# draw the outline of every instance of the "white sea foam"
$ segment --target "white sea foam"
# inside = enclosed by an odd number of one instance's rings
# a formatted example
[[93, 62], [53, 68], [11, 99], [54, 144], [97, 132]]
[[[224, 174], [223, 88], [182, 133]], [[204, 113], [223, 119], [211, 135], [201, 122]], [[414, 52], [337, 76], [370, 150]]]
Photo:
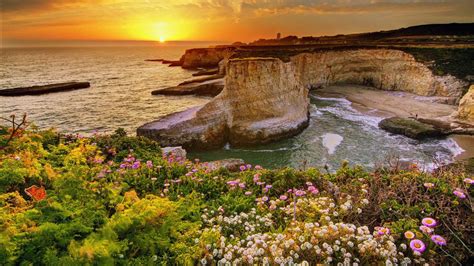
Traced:
[[369, 114], [364, 114], [358, 111], [351, 106], [351, 102], [344, 98], [331, 98], [312, 96], [315, 99], [327, 101], [333, 101], [339, 103], [334, 106], [329, 106], [318, 108], [319, 112], [324, 111], [329, 112], [337, 116], [350, 121], [359, 122], [366, 125], [373, 127], [378, 128], [378, 123], [383, 119], [382, 117], [367, 115]]
[[328, 150], [328, 154], [333, 154], [338, 146], [340, 145], [343, 140], [343, 137], [337, 134], [331, 133], [327, 133], [322, 135], [322, 143], [324, 147]]

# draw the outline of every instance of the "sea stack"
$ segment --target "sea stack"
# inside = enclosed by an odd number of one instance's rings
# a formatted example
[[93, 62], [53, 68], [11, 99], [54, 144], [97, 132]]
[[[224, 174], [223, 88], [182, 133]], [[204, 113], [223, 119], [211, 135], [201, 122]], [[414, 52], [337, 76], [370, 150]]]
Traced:
[[137, 130], [137, 134], [159, 140], [162, 145], [181, 145], [193, 149], [202, 149], [219, 147], [227, 143], [237, 146], [242, 146], [269, 142], [297, 134], [308, 125], [309, 117], [308, 109], [309, 105], [308, 90], [304, 87], [296, 76], [293, 64], [284, 62], [276, 58], [251, 58], [247, 59], [233, 59], [228, 62], [227, 73], [224, 90], [206, 105], [170, 115], [159, 120], [144, 125]]
[[460, 101], [460, 102], [457, 113], [457, 118], [468, 122], [474, 124], [474, 85], [470, 85], [468, 92], [464, 95]]

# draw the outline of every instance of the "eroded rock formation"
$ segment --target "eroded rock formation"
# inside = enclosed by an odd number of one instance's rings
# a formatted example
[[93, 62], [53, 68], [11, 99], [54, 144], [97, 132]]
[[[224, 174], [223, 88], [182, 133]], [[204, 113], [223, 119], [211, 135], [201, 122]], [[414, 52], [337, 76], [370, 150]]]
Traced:
[[[459, 100], [464, 84], [450, 77], [444, 79], [434, 76], [426, 66], [416, 61], [411, 55], [398, 50], [382, 49], [333, 50], [329, 50], [297, 54], [291, 57], [285, 62], [277, 58], [259, 58], [221, 59], [219, 65], [219, 73], [226, 73], [225, 86], [221, 93], [204, 106], [192, 108], [186, 111], [173, 114], [139, 128], [137, 133], [158, 140], [164, 145], [183, 145], [188, 148], [207, 148], [220, 147], [228, 142], [234, 145], [245, 145], [269, 142], [296, 134], [308, 125], [308, 88], [325, 86], [339, 83], [369, 85], [385, 90], [405, 91], [425, 96], [440, 96], [453, 103]], [[203, 64], [207, 61], [196, 55], [191, 57], [197, 61], [189, 60], [189, 65]], [[218, 57], [211, 57], [212, 64], [217, 64]], [[189, 56], [194, 53], [186, 52]]]
[[229, 58], [233, 53], [236, 48], [234, 47], [217, 47], [213, 48], [200, 48], [190, 49], [186, 50], [185, 54], [180, 59], [183, 68], [189, 68], [210, 67], [217, 67], [219, 62], [224, 59]]
[[464, 120], [470, 123], [474, 124], [474, 85], [471, 85], [468, 91], [462, 98], [459, 105], [457, 113], [457, 118]]
[[460, 98], [464, 84], [460, 81], [453, 77], [438, 77], [432, 74], [429, 68], [423, 64], [415, 61], [414, 57], [409, 54], [398, 50], [384, 49], [359, 49], [357, 50], [335, 51], [324, 51], [316, 53], [304, 53], [291, 57], [291, 61], [294, 65], [300, 79], [305, 86], [312, 87], [317, 87], [326, 86], [334, 84], [355, 84], [372, 86], [384, 90], [388, 90], [405, 91], [424, 96], [437, 96], [446, 97], [446, 101], [453, 104]]
[[308, 125], [309, 116], [308, 111], [309, 102], [308, 91], [301, 83], [297, 77], [293, 65], [274, 58], [255, 58], [251, 59], [235, 59], [229, 61], [227, 69], [226, 84], [224, 90], [206, 105], [189, 109], [183, 112], [172, 114], [154, 122], [144, 125], [137, 130], [137, 134], [160, 140], [162, 145], [182, 145], [188, 148], [197, 149], [219, 147], [228, 142], [234, 145], [246, 145], [268, 142], [297, 134]]

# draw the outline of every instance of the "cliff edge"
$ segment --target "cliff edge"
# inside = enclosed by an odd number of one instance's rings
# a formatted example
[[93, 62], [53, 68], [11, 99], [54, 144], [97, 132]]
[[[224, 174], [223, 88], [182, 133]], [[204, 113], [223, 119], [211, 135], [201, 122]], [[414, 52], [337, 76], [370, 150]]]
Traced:
[[237, 146], [265, 143], [294, 135], [298, 133], [308, 125], [309, 117], [308, 109], [309, 105], [308, 90], [302, 85], [295, 72], [294, 65], [289, 62], [285, 63], [279, 59], [271, 58], [253, 58], [249, 59], [232, 59], [227, 64], [227, 73], [224, 90], [206, 105], [189, 109], [183, 112], [172, 114], [161, 119], [144, 125], [137, 129], [137, 134], [159, 140], [162, 145], [182, 145], [190, 149], [203, 149], [220, 147], [227, 143]]
[[438, 100], [453, 104], [459, 101], [465, 84], [453, 77], [436, 77], [427, 66], [416, 61], [412, 55], [398, 50], [377, 48], [373, 49], [328, 50], [309, 53], [299, 53], [284, 61], [278, 58], [244, 58], [224, 59], [220, 61], [220, 72], [226, 73], [224, 90], [206, 105], [168, 116], [138, 128], [137, 134], [155, 139], [168, 146], [181, 145], [193, 149], [199, 149], [221, 147], [227, 143], [237, 146], [265, 143], [297, 134], [308, 125], [308, 107], [309, 103], [308, 92], [309, 88], [322, 87], [337, 84], [349, 84], [368, 85], [383, 90], [407, 91], [422, 96], [437, 96]]

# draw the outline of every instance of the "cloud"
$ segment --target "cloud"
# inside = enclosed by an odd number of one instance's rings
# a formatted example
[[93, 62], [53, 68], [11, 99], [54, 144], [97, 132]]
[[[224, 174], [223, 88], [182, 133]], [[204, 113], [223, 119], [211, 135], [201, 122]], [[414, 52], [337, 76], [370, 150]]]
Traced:
[[423, 13], [425, 12], [451, 10], [460, 6], [466, 8], [474, 8], [474, 1], [470, 0], [376, 0], [337, 0], [333, 1], [323, 0], [277, 0], [273, 1], [265, 0], [212, 0], [211, 2], [221, 6], [231, 6], [235, 15], [244, 16], [258, 16], [288, 14], [326, 14], [349, 13], [386, 12], [418, 12]]
[[1, 7], [3, 13], [20, 13], [39, 12], [54, 9], [64, 9], [72, 7], [83, 6], [89, 4], [95, 4], [103, 2], [105, 0], [2, 0]]

